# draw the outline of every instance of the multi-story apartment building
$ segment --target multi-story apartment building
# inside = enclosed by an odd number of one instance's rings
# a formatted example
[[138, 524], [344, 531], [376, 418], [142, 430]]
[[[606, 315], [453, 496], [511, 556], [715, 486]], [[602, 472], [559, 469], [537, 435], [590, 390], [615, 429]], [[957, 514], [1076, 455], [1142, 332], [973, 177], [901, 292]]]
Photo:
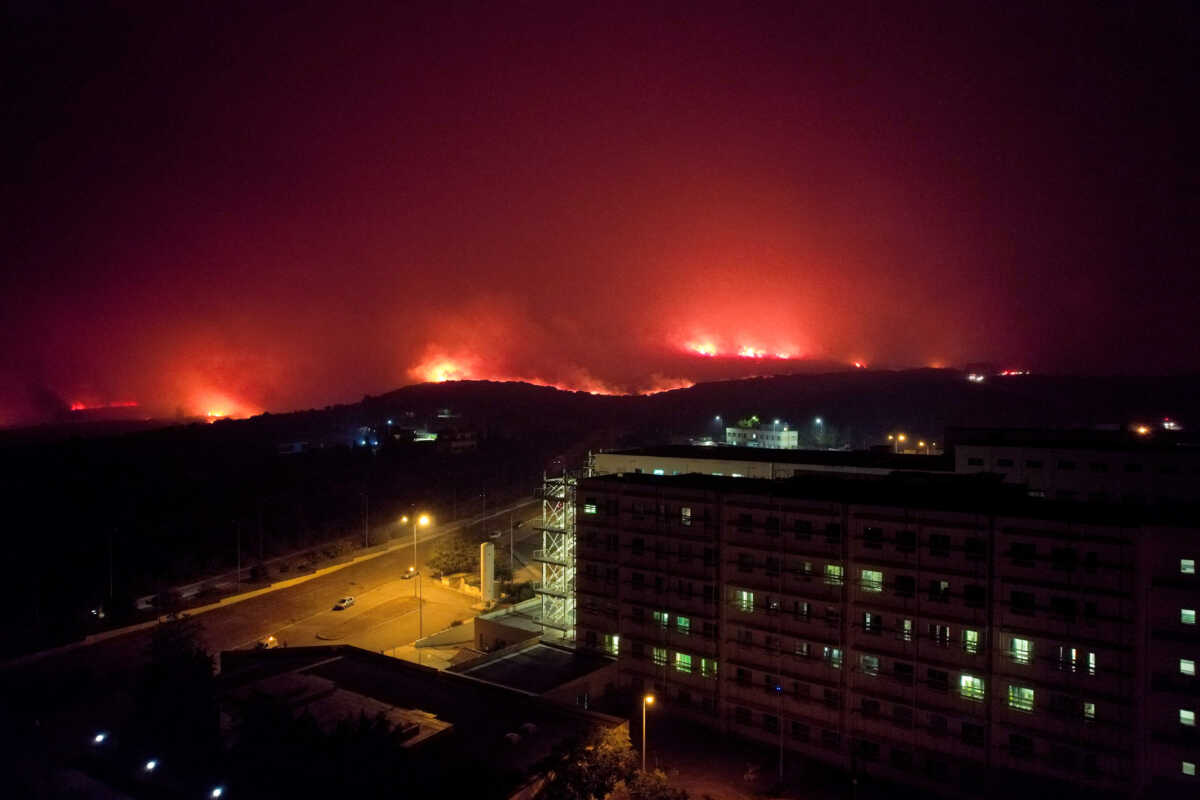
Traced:
[[729, 427], [725, 428], [726, 436], [726, 444], [745, 447], [758, 447], [774, 449], [798, 449], [798, 431], [776, 424], [751, 427]]
[[578, 641], [616, 654], [622, 683], [658, 692], [674, 711], [721, 731], [770, 743], [785, 751], [904, 782], [979, 791], [1012, 776], [1127, 796], [1162, 788], [1200, 790], [1195, 714], [1200, 707], [1197, 561], [1200, 543], [1196, 520], [1174, 510], [1126, 509], [1040, 501], [990, 476], [798, 477], [773, 481], [697, 475], [613, 475], [584, 479], [578, 486]]

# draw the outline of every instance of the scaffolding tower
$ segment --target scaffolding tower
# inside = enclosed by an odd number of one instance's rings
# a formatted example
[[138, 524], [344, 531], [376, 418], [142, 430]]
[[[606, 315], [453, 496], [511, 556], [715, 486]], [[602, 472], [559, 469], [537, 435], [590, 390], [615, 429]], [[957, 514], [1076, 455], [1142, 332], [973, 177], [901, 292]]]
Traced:
[[540, 598], [541, 620], [544, 635], [552, 635], [566, 642], [573, 642], [575, 637], [576, 603], [576, 533], [575, 522], [576, 478], [565, 472], [560, 476], [544, 476], [540, 493], [543, 503], [542, 523], [538, 528], [542, 534], [542, 548], [533, 552], [533, 559], [541, 564], [541, 580], [534, 589]]

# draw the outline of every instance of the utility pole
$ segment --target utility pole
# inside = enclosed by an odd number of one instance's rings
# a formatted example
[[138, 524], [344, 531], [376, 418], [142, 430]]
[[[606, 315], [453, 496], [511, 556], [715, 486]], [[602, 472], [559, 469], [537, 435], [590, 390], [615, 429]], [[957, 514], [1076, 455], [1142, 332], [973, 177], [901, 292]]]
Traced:
[[514, 538], [513, 533], [512, 516], [512, 512], [510, 509], [509, 514], [510, 544], [510, 581], [513, 581], [514, 558], [513, 551], [514, 553], [513, 546]]
[[369, 541], [368, 536], [369, 526], [368, 522], [369, 516], [368, 494], [364, 491], [362, 494], [363, 502], [363, 514], [364, 536], [364, 548], [369, 547]]
[[[110, 529], [108, 539], [108, 576], [109, 578], [108, 595], [111, 606], [114, 594], [113, 565], [113, 531]], [[113, 610], [110, 608], [109, 613]]]
[[235, 584], [237, 588], [240, 588], [241, 559], [240, 544], [240, 527], [234, 519], [233, 524], [235, 528], [236, 548], [237, 548], [236, 559], [236, 573]]

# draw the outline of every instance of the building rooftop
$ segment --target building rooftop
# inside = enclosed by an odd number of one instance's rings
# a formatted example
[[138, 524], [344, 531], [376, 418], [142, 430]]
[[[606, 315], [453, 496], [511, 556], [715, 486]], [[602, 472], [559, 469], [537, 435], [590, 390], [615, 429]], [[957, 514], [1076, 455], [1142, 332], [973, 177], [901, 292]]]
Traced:
[[1148, 434], [1140, 435], [1129, 429], [1094, 429], [980, 428], [952, 427], [947, 430], [947, 445], [1001, 446], [1054, 449], [1079, 449], [1101, 451], [1154, 451], [1185, 452], [1200, 455], [1200, 436], [1186, 432], [1165, 430], [1158, 426], [1152, 428]]
[[483, 680], [537, 694], [541, 694], [610, 664], [612, 660], [600, 655], [546, 644], [540, 642], [524, 648], [501, 654], [494, 658], [465, 667], [461, 673]]
[[892, 470], [952, 472], [954, 468], [953, 456], [908, 454], [874, 451], [850, 451], [749, 448], [730, 446], [667, 445], [653, 447], [608, 451], [604, 454], [695, 459], [715, 459], [799, 465], [809, 464], [827, 467], [855, 467]]
[[1195, 527], [1198, 523], [1192, 508], [1185, 506], [1100, 505], [1063, 502], [1029, 496], [1024, 485], [1006, 483], [996, 474], [912, 473], [895, 472], [884, 476], [805, 474], [786, 479], [735, 478], [695, 473], [686, 475], [658, 476], [643, 474], [606, 475], [585, 479], [578, 488], [581, 498], [590, 486], [609, 484], [626, 487], [644, 487], [649, 490], [672, 488], [715, 494], [751, 496], [864, 505], [874, 505], [992, 515], [1124, 525], [1160, 522]]
[[[461, 763], [469, 769], [472, 759], [502, 770], [518, 783], [565, 742], [584, 737], [593, 730], [621, 726], [624, 720], [548, 700], [530, 692], [454, 672], [440, 671], [345, 645], [256, 651], [228, 651], [222, 654], [222, 680], [231, 696], [256, 685], [262, 686], [284, 677], [277, 687], [296, 696], [312, 695], [317, 686], [368, 699], [379, 707], [403, 710], [405, 719], [434, 719], [453, 728], [436, 740], [450, 742], [451, 751], [472, 756]], [[333, 713], [342, 709], [327, 706], [321, 713]]]

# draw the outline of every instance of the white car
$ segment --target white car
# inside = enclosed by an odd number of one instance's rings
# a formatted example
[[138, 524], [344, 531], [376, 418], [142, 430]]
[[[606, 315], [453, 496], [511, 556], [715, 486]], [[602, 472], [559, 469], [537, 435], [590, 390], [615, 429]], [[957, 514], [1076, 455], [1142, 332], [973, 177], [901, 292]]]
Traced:
[[355, 604], [355, 598], [352, 596], [345, 596], [338, 600], [333, 607], [333, 610], [344, 610]]

